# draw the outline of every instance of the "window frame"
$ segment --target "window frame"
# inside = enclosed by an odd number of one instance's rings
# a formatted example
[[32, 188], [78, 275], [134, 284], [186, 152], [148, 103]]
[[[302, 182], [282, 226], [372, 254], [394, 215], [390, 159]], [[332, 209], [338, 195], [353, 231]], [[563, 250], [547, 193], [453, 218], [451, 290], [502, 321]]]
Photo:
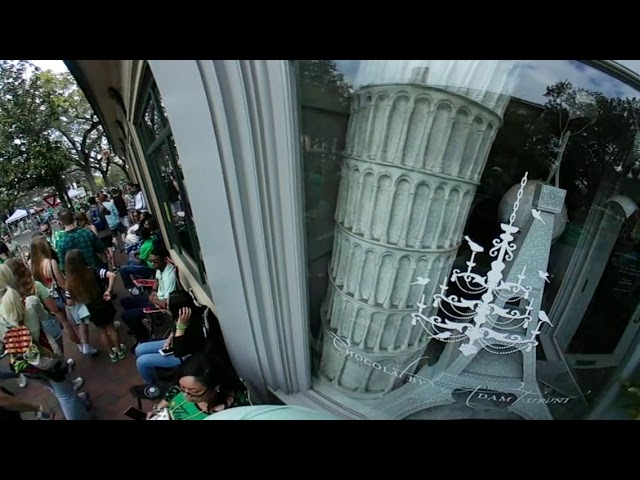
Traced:
[[[183, 246], [172, 218], [168, 217], [167, 209], [170, 204], [158, 162], [154, 161], [154, 156], [161, 150], [163, 143], [167, 148], [168, 157], [167, 161], [174, 172], [180, 172], [176, 177], [179, 193], [182, 199], [189, 199], [177, 157], [171, 126], [167, 117], [166, 111], [162, 105], [156, 81], [147, 62], [145, 62], [136, 102], [133, 123], [141, 145], [143, 156], [149, 170], [150, 180], [155, 192], [161, 210], [160, 214], [166, 227], [169, 244], [185, 261], [187, 266], [203, 285], [207, 285], [207, 278], [199, 242], [195, 230], [195, 225], [191, 217], [185, 223], [188, 237], [193, 247], [193, 255]], [[148, 105], [152, 105], [160, 119], [161, 129], [157, 137], [151, 139], [144, 126], [144, 115]]]
[[[288, 403], [293, 403], [324, 408], [346, 418], [357, 419], [366, 419], [366, 415], [352, 410], [347, 406], [340, 404], [333, 398], [329, 398], [326, 394], [326, 390], [312, 377], [312, 387], [308, 391], [297, 394], [282, 394], [282, 392], [276, 392], [280, 398]], [[595, 68], [635, 89], [640, 91], [640, 75], [613, 60], [576, 60], [579, 62], [591, 67]], [[605, 394], [601, 396], [593, 406], [589, 414], [585, 419], [601, 419], [609, 406], [615, 399], [620, 386], [606, 389]], [[619, 373], [611, 376], [617, 378], [626, 378], [634, 372], [640, 363], [640, 347], [635, 351], [631, 351], [627, 358], [623, 360], [618, 368]], [[302, 128], [299, 111], [300, 110], [298, 75], [292, 79], [289, 89], [294, 93], [294, 105], [297, 115], [292, 115], [296, 122], [295, 129], [299, 138], [302, 136]], [[291, 60], [290, 70], [297, 71], [297, 61]], [[304, 160], [302, 151], [300, 151], [298, 160], [301, 164]], [[292, 186], [283, 186], [282, 188], [292, 188]], [[300, 177], [301, 184], [304, 177]]]

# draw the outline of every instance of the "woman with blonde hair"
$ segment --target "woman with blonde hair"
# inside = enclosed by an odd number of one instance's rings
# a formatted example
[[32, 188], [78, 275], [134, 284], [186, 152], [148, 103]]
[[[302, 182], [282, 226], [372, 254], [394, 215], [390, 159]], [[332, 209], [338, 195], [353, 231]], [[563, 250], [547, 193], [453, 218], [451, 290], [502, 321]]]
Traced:
[[126, 356], [126, 347], [120, 340], [114, 321], [116, 311], [111, 301], [111, 296], [116, 278], [115, 274], [103, 268], [89, 267], [80, 249], [74, 249], [66, 253], [65, 260], [67, 279], [67, 296], [69, 304], [80, 303], [86, 305], [89, 315], [81, 320], [90, 321], [98, 328], [103, 343], [108, 349], [111, 361], [116, 362]]
[[30, 250], [31, 260], [31, 269], [34, 279], [44, 285], [48, 291], [49, 295], [56, 303], [60, 311], [59, 315], [50, 308], [49, 309], [61, 322], [68, 334], [71, 341], [76, 344], [80, 352], [86, 355], [93, 355], [98, 351], [89, 344], [89, 336], [88, 325], [79, 321], [78, 326], [79, 339], [75, 330], [68, 319], [64, 297], [64, 292], [66, 288], [66, 278], [59, 268], [58, 263], [53, 257], [53, 252], [46, 238], [42, 236], [33, 237]]
[[[24, 372], [28, 377], [45, 383], [58, 400], [63, 413], [67, 420], [87, 420], [91, 418], [88, 395], [76, 393], [72, 383], [66, 376], [68, 369], [61, 352], [55, 341], [42, 326], [42, 322], [48, 315], [36, 294], [23, 298], [17, 290], [14, 276], [10, 268], [3, 264], [0, 268], [0, 341], [4, 341], [5, 334], [14, 327], [23, 326], [27, 328], [34, 344], [46, 348], [51, 353], [53, 364], [45, 370], [34, 368], [25, 369]], [[12, 364], [12, 369], [16, 371], [17, 362]], [[19, 365], [25, 364], [23, 359]]]
[[[35, 281], [30, 270], [26, 266], [23, 261], [16, 258], [11, 258], [5, 262], [5, 265], [10, 268], [14, 276], [16, 289], [23, 299], [32, 296], [36, 296], [40, 301], [48, 312], [47, 317], [41, 321], [41, 325], [45, 332], [53, 338], [63, 354], [64, 352], [64, 344], [62, 334], [62, 325], [71, 332], [77, 341], [77, 337], [68, 319], [65, 312], [60, 310], [54, 299], [49, 294], [49, 292], [41, 282]], [[77, 391], [83, 385], [84, 381], [81, 376], [72, 381], [74, 387]], [[71, 358], [66, 360], [69, 374], [75, 366], [75, 361]]]

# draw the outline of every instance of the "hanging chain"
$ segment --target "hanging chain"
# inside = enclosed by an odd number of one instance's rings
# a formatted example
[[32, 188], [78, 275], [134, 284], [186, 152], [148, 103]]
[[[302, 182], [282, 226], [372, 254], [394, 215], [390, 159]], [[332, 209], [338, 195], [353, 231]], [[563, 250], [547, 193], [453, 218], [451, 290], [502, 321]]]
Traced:
[[510, 217], [510, 225], [513, 225], [516, 219], [516, 213], [520, 206], [520, 201], [523, 195], [524, 188], [527, 182], [528, 171], [526, 172], [522, 179], [520, 185], [520, 189], [518, 190], [516, 202], [515, 202], [513, 207], [513, 211]]

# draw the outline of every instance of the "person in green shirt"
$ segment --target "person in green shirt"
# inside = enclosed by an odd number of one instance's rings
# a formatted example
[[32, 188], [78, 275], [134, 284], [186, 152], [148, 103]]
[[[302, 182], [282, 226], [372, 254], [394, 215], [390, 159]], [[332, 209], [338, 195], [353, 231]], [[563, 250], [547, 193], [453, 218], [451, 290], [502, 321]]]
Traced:
[[134, 278], [151, 279], [155, 278], [155, 270], [149, 258], [154, 246], [152, 235], [150, 230], [144, 227], [140, 227], [138, 233], [141, 239], [141, 241], [138, 253], [132, 253], [133, 258], [129, 258], [128, 265], [120, 268], [119, 273], [121, 274], [124, 286], [131, 293], [135, 295], [138, 293], [133, 281]]
[[0, 264], [2, 264], [10, 258], [12, 258], [12, 255], [7, 245], [2, 241], [0, 241]]
[[168, 391], [163, 400], [147, 413], [147, 420], [204, 420], [212, 413], [239, 406], [251, 405], [243, 382], [210, 353], [205, 351], [194, 354], [186, 360], [183, 366], [182, 375], [177, 384]]

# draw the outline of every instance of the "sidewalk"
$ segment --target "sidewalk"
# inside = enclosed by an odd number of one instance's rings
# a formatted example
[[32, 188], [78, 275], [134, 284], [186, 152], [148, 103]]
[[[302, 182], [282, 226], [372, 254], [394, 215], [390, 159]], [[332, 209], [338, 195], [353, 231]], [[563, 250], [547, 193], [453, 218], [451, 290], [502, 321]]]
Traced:
[[[129, 406], [136, 406], [136, 401], [129, 392], [130, 386], [143, 383], [137, 371], [135, 363], [135, 356], [129, 352], [129, 348], [134, 344], [134, 339], [126, 334], [127, 330], [126, 325], [122, 325], [119, 331], [122, 340], [127, 346], [127, 356], [122, 360], [112, 364], [106, 352], [101, 352], [92, 357], [82, 355], [74, 344], [70, 342], [64, 333], [66, 358], [73, 358], [76, 362], [76, 366], [70, 378], [83, 377], [85, 381], [80, 391], [89, 392], [98, 420], [123, 420], [128, 418], [122, 414]], [[7, 380], [0, 383], [4, 387], [13, 392], [18, 398], [31, 403], [42, 404], [54, 411], [56, 420], [64, 420], [56, 399], [43, 385], [31, 379], [26, 388], [20, 389], [17, 384], [17, 380]], [[118, 296], [114, 303], [118, 312], [116, 319], [120, 320], [121, 309], [119, 300], [129, 294], [124, 288], [119, 274], [114, 291]], [[102, 349], [96, 328], [90, 324], [90, 332], [91, 344], [98, 349]], [[126, 264], [126, 258], [125, 254], [119, 254], [117, 258], [119, 265]], [[7, 364], [8, 360], [5, 358], [0, 361], [0, 366], [4, 369], [8, 368]], [[143, 406], [148, 406], [146, 401]]]

